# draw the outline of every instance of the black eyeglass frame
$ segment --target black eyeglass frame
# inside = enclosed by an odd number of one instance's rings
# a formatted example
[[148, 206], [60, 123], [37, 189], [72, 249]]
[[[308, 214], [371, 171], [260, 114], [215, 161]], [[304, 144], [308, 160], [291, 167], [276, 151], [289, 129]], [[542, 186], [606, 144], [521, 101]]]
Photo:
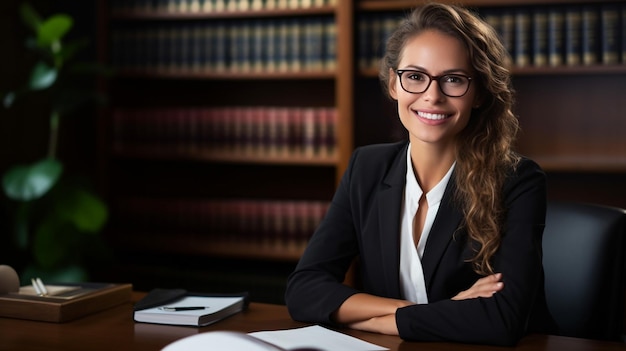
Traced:
[[[446, 74], [438, 76], [432, 76], [425, 72], [419, 70], [409, 69], [396, 69], [395, 71], [398, 77], [401, 86], [403, 90], [409, 93], [414, 94], [419, 94], [423, 93], [428, 90], [433, 80], [437, 81], [440, 92], [446, 96], [451, 97], [461, 97], [465, 95], [469, 90], [473, 77], [461, 74], [454, 73], [452, 74]], [[408, 90], [403, 86], [402, 81], [402, 74], [406, 72], [414, 72], [426, 75], [430, 79], [424, 90], [420, 92], [413, 92]], [[463, 77], [468, 79], [468, 84], [466, 90], [460, 95], [450, 95], [445, 92], [444, 93], [440, 80], [441, 79], [448, 76], [452, 76]]]

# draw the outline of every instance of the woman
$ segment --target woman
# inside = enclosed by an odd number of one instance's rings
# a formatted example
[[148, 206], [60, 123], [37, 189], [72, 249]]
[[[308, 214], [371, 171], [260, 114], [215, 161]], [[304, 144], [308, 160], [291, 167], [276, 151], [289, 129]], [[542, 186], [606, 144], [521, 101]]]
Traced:
[[[397, 29], [388, 41], [380, 75], [381, 80], [390, 97], [396, 101], [400, 120], [408, 133], [408, 142], [367, 146], [355, 150], [325, 218], [316, 231], [295, 270], [289, 278], [286, 294], [287, 305], [293, 318], [302, 321], [343, 325], [351, 328], [400, 336], [405, 340], [435, 341], [439, 340], [506, 345], [513, 345], [530, 330], [537, 331], [538, 321], [549, 320], [544, 296], [541, 245], [546, 206], [545, 176], [537, 164], [516, 154], [511, 148], [519, 125], [512, 111], [513, 97], [508, 68], [509, 57], [494, 30], [465, 8], [432, 3], [415, 10]], [[347, 270], [357, 258], [361, 289], [342, 284]]]

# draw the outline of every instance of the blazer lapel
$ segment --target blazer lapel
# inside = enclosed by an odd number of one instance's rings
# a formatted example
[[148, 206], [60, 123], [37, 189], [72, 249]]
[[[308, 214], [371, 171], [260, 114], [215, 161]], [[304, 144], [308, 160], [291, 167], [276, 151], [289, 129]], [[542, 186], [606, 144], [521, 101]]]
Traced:
[[398, 153], [382, 183], [379, 193], [379, 209], [378, 209], [381, 250], [384, 254], [383, 260], [385, 276], [385, 285], [388, 290], [389, 296], [396, 297], [400, 297], [399, 270], [399, 249], [400, 217], [406, 174], [406, 154], [407, 148], [405, 147], [402, 152]]
[[422, 264], [426, 287], [429, 289], [432, 279], [446, 249], [453, 237], [462, 219], [462, 214], [453, 201], [456, 189], [454, 173], [453, 172], [445, 191], [439, 209], [428, 238], [422, 259]]

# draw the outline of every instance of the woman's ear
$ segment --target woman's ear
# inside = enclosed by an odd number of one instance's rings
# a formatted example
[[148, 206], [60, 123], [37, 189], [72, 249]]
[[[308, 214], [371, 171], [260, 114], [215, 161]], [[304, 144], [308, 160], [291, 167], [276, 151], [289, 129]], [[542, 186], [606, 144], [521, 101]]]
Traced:
[[389, 71], [388, 90], [390, 95], [392, 99], [397, 100], [398, 100], [396, 87], [397, 87], [396, 81], [398, 78], [393, 69], [390, 68]]

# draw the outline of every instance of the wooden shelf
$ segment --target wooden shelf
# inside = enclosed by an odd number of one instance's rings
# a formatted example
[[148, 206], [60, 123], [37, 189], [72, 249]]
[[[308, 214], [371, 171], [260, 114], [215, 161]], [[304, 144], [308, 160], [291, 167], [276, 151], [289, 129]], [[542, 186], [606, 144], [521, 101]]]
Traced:
[[538, 163], [545, 171], [597, 173], [626, 172], [626, 156], [585, 155], [577, 156], [544, 156], [531, 154], [529, 157]]
[[327, 156], [307, 155], [281, 155], [259, 154], [247, 154], [243, 152], [220, 152], [200, 150], [190, 150], [180, 151], [169, 148], [160, 148], [152, 146], [145, 147], [122, 147], [114, 148], [114, 155], [119, 158], [147, 159], [154, 160], [175, 160], [198, 161], [227, 163], [289, 165], [320, 166], [336, 166], [338, 162], [338, 157], [331, 155]]
[[205, 71], [183, 70], [121, 70], [117, 72], [117, 77], [130, 78], [155, 79], [174, 79], [197, 80], [297, 80], [301, 79], [312, 80], [336, 79], [336, 71], [331, 71], [291, 72], [287, 71], [281, 72], [263, 72], [251, 71], [247, 72], [239, 71], [209, 72]]
[[196, 20], [222, 18], [251, 18], [274, 17], [293, 17], [300, 16], [333, 15], [335, 12], [335, 7], [326, 5], [321, 7], [302, 8], [292, 9], [259, 9], [223, 11], [205, 12], [201, 11], [195, 12], [164, 12], [154, 11], [150, 12], [130, 11], [113, 11], [111, 14], [111, 20], [117, 20], [134, 21], [143, 20], [147, 21], [152, 20], [170, 20], [174, 21], [183, 20]]
[[196, 235], [152, 233], [148, 234], [126, 233], [118, 232], [115, 236], [109, 238], [116, 247], [123, 247], [125, 251], [149, 251], [166, 254], [205, 255], [213, 257], [257, 259], [294, 262], [298, 260], [304, 251], [305, 243], [293, 243], [259, 242], [239, 240], [214, 240], [206, 238], [200, 238]]
[[[588, 0], [509, 0], [505, 1], [499, 0], [465, 0], [461, 2], [464, 6], [475, 7], [503, 7], [518, 6], [570, 4], [578, 3], [582, 4], [591, 2]], [[420, 1], [410, 0], [356, 0], [356, 7], [358, 10], [371, 11], [383, 11], [406, 10], [412, 9], [420, 4]], [[459, 1], [453, 0], [440, 0], [440, 2], [451, 4], [459, 4]], [[604, 2], [619, 2], [624, 0], [604, 0]]]
[[626, 74], [626, 64], [604, 65], [598, 64], [596, 65], [592, 65], [584, 66], [586, 65], [568, 66], [542, 66], [514, 67], [512, 71], [513, 75], [517, 76], [544, 75], [583, 75]]

